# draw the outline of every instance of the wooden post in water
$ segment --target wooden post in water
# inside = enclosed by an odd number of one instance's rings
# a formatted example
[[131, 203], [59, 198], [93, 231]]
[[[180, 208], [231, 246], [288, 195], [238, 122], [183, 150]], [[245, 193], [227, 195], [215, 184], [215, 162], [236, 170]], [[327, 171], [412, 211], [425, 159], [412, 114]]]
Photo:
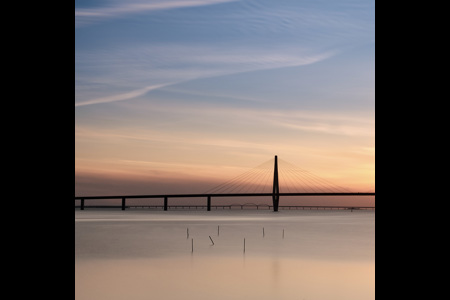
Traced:
[[81, 201], [80, 210], [84, 210], [84, 200], [82, 197]]
[[166, 195], [164, 198], [164, 211], [167, 211], [168, 207], [168, 198]]
[[211, 196], [207, 196], [207, 211], [210, 211], [211, 209]]
[[125, 210], [125, 198], [122, 198], [122, 210]]

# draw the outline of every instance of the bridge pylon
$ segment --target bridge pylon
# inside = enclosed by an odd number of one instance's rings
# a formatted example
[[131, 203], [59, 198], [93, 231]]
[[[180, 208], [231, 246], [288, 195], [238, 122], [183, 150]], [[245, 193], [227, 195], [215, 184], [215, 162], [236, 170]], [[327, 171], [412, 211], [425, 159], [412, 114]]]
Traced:
[[279, 190], [278, 171], [277, 157], [275, 154], [274, 165], [274, 169], [273, 188], [273, 192], [272, 196], [273, 202], [273, 206], [274, 212], [277, 212], [278, 211], [279, 201], [280, 196], [279, 195]]

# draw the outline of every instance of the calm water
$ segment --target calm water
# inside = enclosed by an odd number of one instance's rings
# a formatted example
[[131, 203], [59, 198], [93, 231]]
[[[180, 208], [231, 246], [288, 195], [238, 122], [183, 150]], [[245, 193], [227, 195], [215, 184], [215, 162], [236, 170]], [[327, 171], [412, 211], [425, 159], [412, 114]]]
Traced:
[[356, 300], [375, 299], [375, 211], [307, 210], [273, 212], [257, 210], [192, 211], [106, 210], [89, 209], [84, 211], [75, 210], [75, 291], [77, 300], [88, 299], [162, 299], [313, 299]]

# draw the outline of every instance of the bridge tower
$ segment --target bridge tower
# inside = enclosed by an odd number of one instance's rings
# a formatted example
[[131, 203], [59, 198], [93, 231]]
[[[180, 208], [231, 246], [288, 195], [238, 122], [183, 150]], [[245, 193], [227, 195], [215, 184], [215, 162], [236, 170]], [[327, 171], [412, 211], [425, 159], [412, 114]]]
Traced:
[[277, 157], [275, 154], [274, 166], [274, 170], [273, 189], [273, 193], [272, 197], [273, 201], [273, 206], [274, 212], [277, 212], [278, 211], [279, 201], [279, 190], [278, 171]]

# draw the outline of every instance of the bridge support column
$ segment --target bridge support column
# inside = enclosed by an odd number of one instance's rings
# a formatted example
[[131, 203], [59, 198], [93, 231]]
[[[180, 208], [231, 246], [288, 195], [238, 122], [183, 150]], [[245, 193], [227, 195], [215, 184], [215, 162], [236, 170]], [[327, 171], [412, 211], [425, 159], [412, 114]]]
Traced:
[[84, 199], [81, 199], [81, 201], [80, 210], [84, 210]]
[[277, 156], [275, 156], [274, 165], [274, 172], [273, 189], [273, 193], [272, 197], [273, 201], [273, 206], [274, 212], [277, 212], [278, 211], [279, 201], [279, 190], [278, 173]]
[[207, 211], [210, 211], [211, 209], [211, 196], [208, 196], [207, 199]]
[[168, 207], [168, 197], [164, 197], [164, 211], [167, 211]]
[[125, 198], [122, 198], [122, 210], [125, 210]]

